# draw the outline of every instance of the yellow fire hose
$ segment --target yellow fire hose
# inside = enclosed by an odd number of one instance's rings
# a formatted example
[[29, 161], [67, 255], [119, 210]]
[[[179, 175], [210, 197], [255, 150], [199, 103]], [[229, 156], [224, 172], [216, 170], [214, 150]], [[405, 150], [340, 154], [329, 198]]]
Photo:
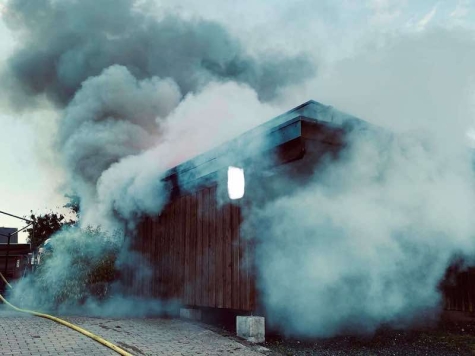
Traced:
[[[68, 322], [64, 320], [50, 315], [29, 310], [19, 308], [15, 306], [9, 302], [0, 294], [0, 300], [11, 308], [19, 312], [27, 313], [33, 315], [51, 320], [68, 327], [90, 338], [111, 349], [123, 356], [133, 356], [133, 355], [121, 348], [97, 335], [94, 334], [78, 326]], [[0, 271], [0, 277], [11, 290], [12, 287]]]
[[12, 287], [0, 271], [0, 276], [1, 278], [7, 286], [11, 289], [12, 289]]

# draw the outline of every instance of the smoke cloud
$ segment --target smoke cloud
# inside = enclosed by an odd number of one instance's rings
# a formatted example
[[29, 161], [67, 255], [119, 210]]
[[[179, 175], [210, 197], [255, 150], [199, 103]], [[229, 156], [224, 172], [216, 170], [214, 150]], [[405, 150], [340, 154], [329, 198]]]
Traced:
[[[62, 112], [56, 145], [72, 189], [80, 197], [86, 223], [108, 224], [112, 216], [127, 220], [142, 213], [157, 213], [166, 199], [161, 197], [157, 184], [147, 184], [153, 180], [158, 180], [167, 163], [163, 161], [165, 153], [160, 156], [144, 152], [162, 144], [165, 139], [164, 124], [171, 121], [168, 117], [175, 109], [180, 113], [179, 105], [204, 92], [210, 83], [236, 83], [236, 97], [250, 88], [257, 94], [256, 102], [273, 99], [281, 89], [290, 84], [300, 82], [314, 72], [313, 65], [303, 57], [270, 56], [254, 57], [247, 54], [238, 40], [231, 36], [223, 26], [215, 22], [196, 19], [184, 19], [171, 13], [163, 14], [159, 17], [147, 14], [148, 8], [139, 2], [130, 0], [76, 1], [38, 1], [10, 0], [5, 20], [19, 37], [21, 45], [10, 57], [2, 80], [8, 88], [10, 102], [17, 106], [37, 105], [45, 98], [56, 105]], [[215, 141], [207, 139], [195, 140], [190, 153], [196, 153], [207, 148], [198, 145]], [[98, 218], [93, 210], [98, 203], [104, 214]], [[189, 113], [187, 120], [202, 120]], [[145, 202], [144, 198], [152, 191], [157, 191]], [[187, 131], [191, 138], [197, 132]], [[192, 157], [182, 152], [183, 159]]]
[[338, 162], [315, 172], [318, 179], [258, 211], [253, 211], [256, 226], [263, 227], [256, 232], [260, 243], [256, 258], [265, 305], [271, 320], [290, 334], [310, 336], [329, 336], [343, 332], [373, 332], [380, 324], [409, 325], [426, 311], [436, 315], [441, 305], [441, 295], [438, 286], [448, 266], [455, 257], [470, 256], [475, 252], [473, 215], [475, 198], [474, 175], [469, 152], [463, 146], [457, 153], [433, 142], [431, 137], [409, 136], [396, 136], [385, 142], [387, 138], [358, 133], [345, 154]]
[[262, 99], [271, 99], [278, 89], [290, 83], [298, 83], [312, 72], [312, 65], [302, 57], [290, 58], [280, 57], [254, 58], [246, 54], [239, 42], [229, 34], [223, 26], [215, 22], [194, 19], [184, 20], [177, 15], [165, 14], [160, 19], [146, 15], [148, 8], [133, 0], [75, 1], [71, 0], [59, 1], [42, 0], [33, 3], [25, 0], [13, 0], [8, 3], [7, 22], [20, 36], [22, 45], [10, 59], [9, 69], [12, 80], [19, 88], [14, 94], [45, 95], [59, 105], [66, 107], [87, 78], [100, 75], [103, 70], [113, 65], [124, 65], [139, 79], [154, 77], [173, 78], [183, 94], [198, 90], [211, 79], [231, 80], [247, 84], [256, 89]]
[[397, 37], [378, 47], [360, 51], [360, 55], [331, 64], [311, 86], [322, 98], [385, 128], [351, 133], [347, 138], [347, 146], [336, 161], [327, 160], [315, 169], [309, 184], [297, 187], [293, 179], [281, 179], [282, 197], [250, 212], [247, 224], [258, 230], [253, 234], [258, 240], [256, 263], [264, 305], [273, 324], [288, 334], [310, 336], [329, 336], [342, 333], [374, 332], [380, 325], [405, 326], [435, 318], [441, 310], [442, 298], [439, 286], [448, 266], [458, 257], [473, 262], [475, 227], [473, 220], [475, 201], [473, 155], [466, 133], [473, 125], [475, 83], [470, 69], [474, 56], [475, 43], [463, 32], [438, 29], [421, 34]]
[[[166, 13], [154, 17], [147, 4], [131, 0], [41, 1], [9, 0], [3, 19], [17, 37], [18, 44], [6, 61], [2, 74], [2, 84], [9, 106], [21, 112], [52, 105], [58, 114], [53, 145], [66, 177], [66, 189], [79, 197], [81, 212], [80, 227], [100, 226], [107, 231], [132, 232], [130, 237], [110, 241], [101, 235], [97, 244], [92, 243], [83, 229], [64, 229], [54, 237], [55, 251], [42, 267], [40, 285], [29, 277], [18, 284], [12, 297], [23, 305], [72, 311], [81, 303], [90, 312], [119, 310], [124, 315], [134, 303], [118, 283], [111, 292], [114, 296], [109, 301], [88, 299], [80, 283], [89, 283], [87, 271], [75, 263], [78, 253], [100, 264], [102, 256], [107, 255], [111, 244], [121, 246], [116, 268], [130, 269], [130, 261], [138, 261], [141, 271], [135, 268], [134, 280], [150, 278], [142, 259], [126, 249], [135, 225], [143, 214], [157, 215], [168, 200], [167, 189], [160, 180], [166, 170], [229, 139], [278, 112], [269, 102], [286, 86], [300, 82], [315, 74], [314, 65], [303, 56], [272, 55], [268, 53], [259, 56], [248, 54], [239, 42], [220, 23]], [[141, 304], [147, 307], [141, 312], [167, 310], [167, 305], [151, 300]], [[41, 300], [33, 298], [37, 293], [42, 295]]]
[[[245, 223], [257, 240], [256, 255], [259, 293], [271, 323], [291, 335], [328, 336], [346, 332], [372, 332], [381, 324], [406, 325], [440, 310], [441, 296], [438, 287], [447, 267], [456, 257], [473, 255], [475, 195], [471, 152], [466, 134], [473, 125], [475, 44], [471, 32], [460, 29], [429, 28], [414, 32], [373, 35], [388, 20], [392, 29], [401, 9], [376, 7], [374, 16], [352, 21], [347, 14], [356, 7], [344, 1], [334, 8], [329, 2], [304, 1], [294, 4], [260, 5], [242, 12], [241, 17], [249, 22], [257, 7], [259, 23], [250, 30], [236, 21], [225, 27], [217, 21], [230, 22], [236, 14], [228, 10], [222, 18], [217, 6], [199, 4], [200, 12], [210, 10], [206, 20], [197, 18], [190, 2], [184, 17], [166, 7], [154, 12], [143, 2], [128, 0], [77, 1], [9, 0], [5, 20], [20, 42], [6, 63], [1, 80], [11, 106], [20, 110], [35, 109], [46, 101], [53, 104], [59, 116], [55, 145], [71, 189], [80, 196], [82, 225], [101, 225], [108, 229], [122, 228], [125, 221], [130, 229], [142, 214], [156, 215], [169, 199], [160, 179], [165, 171], [312, 97], [382, 127], [389, 131], [358, 131], [347, 137], [347, 146], [336, 161], [324, 160], [306, 184], [281, 177], [281, 197], [252, 209]], [[94, 299], [87, 302], [91, 310], [115, 310], [135, 304], [119, 293], [107, 308]], [[301, 48], [318, 51], [324, 41], [324, 54], [286, 55]], [[271, 40], [287, 50], [269, 52], [266, 40], [270, 33], [276, 34]], [[67, 259], [56, 265], [74, 272]], [[313, 58], [322, 58], [317, 77]], [[378, 25], [360, 30], [359, 21]], [[314, 5], [326, 16], [315, 16]], [[357, 29], [345, 27], [350, 21]], [[302, 17], [295, 21], [297, 9]]]

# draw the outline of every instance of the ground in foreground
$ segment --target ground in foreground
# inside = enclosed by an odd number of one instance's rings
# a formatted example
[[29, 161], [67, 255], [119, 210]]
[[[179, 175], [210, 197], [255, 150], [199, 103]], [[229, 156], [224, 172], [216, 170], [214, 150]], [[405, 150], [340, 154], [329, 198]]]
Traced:
[[365, 337], [343, 336], [324, 339], [304, 340], [284, 338], [279, 336], [268, 336], [265, 346], [275, 352], [284, 355], [391, 355], [438, 355], [442, 356], [459, 355], [475, 355], [475, 319], [453, 314], [443, 318], [438, 324], [428, 327], [424, 327], [413, 330], [398, 330], [384, 329], [380, 330], [374, 335]]
[[[80, 317], [64, 317], [62, 318], [82, 327], [114, 343], [134, 355], [223, 355], [262, 356], [254, 347], [239, 342], [234, 337], [217, 333], [201, 325], [189, 323], [176, 319], [155, 318], [151, 319], [124, 319]], [[117, 355], [116, 353], [102, 345], [66, 327], [49, 320], [0, 309], [0, 355], [86, 355], [90, 356], [103, 355]]]

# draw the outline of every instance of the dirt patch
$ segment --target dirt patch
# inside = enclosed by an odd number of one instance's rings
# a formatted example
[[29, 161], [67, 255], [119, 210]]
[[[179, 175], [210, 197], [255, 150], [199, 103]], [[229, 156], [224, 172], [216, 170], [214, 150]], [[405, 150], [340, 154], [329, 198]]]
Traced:
[[388, 328], [383, 328], [377, 331], [374, 335], [357, 337], [353, 336], [343, 336], [328, 338], [300, 340], [276, 335], [268, 337], [264, 346], [283, 355], [421, 355], [438, 355], [442, 356], [459, 355], [475, 355], [475, 319], [453, 320], [449, 318], [444, 318], [437, 324], [433, 326], [411, 330], [396, 330]]

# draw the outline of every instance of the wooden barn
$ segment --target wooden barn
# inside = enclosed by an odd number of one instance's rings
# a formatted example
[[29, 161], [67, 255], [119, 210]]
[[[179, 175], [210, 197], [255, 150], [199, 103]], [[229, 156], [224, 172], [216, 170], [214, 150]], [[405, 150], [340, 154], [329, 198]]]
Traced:
[[[182, 164], [169, 171], [164, 179], [170, 186], [171, 198], [169, 203], [159, 216], [145, 218], [139, 226], [133, 248], [144, 256], [142, 263], [151, 266], [152, 277], [133, 281], [133, 274], [128, 274], [126, 278], [136, 294], [164, 299], [176, 299], [188, 307], [221, 308], [250, 312], [259, 312], [258, 299], [254, 277], [252, 232], [243, 233], [241, 223], [249, 207], [281, 195], [279, 187], [280, 178], [291, 175], [293, 179], [304, 179], [311, 175], [315, 166], [322, 158], [338, 152], [343, 144], [343, 132], [349, 128], [366, 127], [364, 122], [314, 101], [309, 101], [219, 147]], [[227, 195], [227, 171], [230, 166], [242, 168], [245, 176], [245, 194], [242, 199], [232, 200]]]
[[[242, 222], [249, 208], [289, 192], [290, 186], [282, 190], [281, 183], [290, 177], [301, 184], [314, 173], [315, 167], [323, 160], [332, 159], [344, 148], [346, 133], [369, 129], [370, 125], [360, 120], [314, 101], [309, 101], [251, 130], [237, 138], [171, 169], [166, 175], [165, 181], [169, 184], [171, 200], [159, 216], [144, 218], [138, 229], [133, 248], [144, 257], [137, 269], [152, 269], [149, 278], [134, 279], [134, 273], [126, 274], [125, 279], [135, 294], [167, 300], [173, 299], [190, 308], [219, 308], [260, 315], [261, 310], [257, 293], [253, 260], [253, 245], [252, 230], [243, 231]], [[442, 283], [446, 309], [454, 310], [475, 311], [475, 274], [471, 271], [451, 276], [452, 283]], [[242, 168], [245, 178], [245, 194], [242, 199], [232, 200], [227, 195], [227, 174], [229, 166]]]

